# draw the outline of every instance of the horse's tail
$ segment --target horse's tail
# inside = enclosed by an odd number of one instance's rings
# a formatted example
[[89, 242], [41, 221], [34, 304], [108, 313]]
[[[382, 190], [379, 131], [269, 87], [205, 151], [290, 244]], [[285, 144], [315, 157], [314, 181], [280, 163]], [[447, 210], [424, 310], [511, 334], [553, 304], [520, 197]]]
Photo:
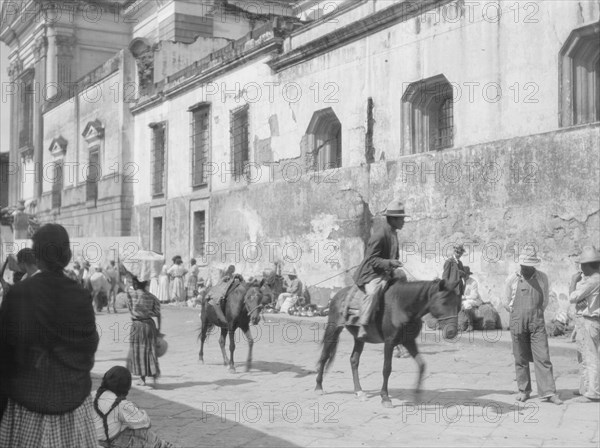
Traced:
[[334, 361], [337, 350], [340, 334], [343, 328], [338, 321], [339, 319], [339, 312], [338, 310], [339, 304], [343, 301], [335, 300], [339, 298], [336, 296], [331, 302], [329, 308], [328, 321], [326, 327], [324, 336], [321, 342], [322, 348], [322, 352], [319, 364], [324, 363], [324, 370], [328, 371]]

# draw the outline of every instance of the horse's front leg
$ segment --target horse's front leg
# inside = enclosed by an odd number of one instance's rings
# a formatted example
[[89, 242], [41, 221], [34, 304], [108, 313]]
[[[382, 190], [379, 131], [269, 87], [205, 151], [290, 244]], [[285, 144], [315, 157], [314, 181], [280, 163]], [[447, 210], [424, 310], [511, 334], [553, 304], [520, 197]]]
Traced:
[[383, 378], [383, 383], [382, 388], [380, 394], [382, 398], [382, 402], [383, 406], [387, 408], [391, 408], [392, 404], [388, 392], [388, 383], [389, 377], [391, 373], [392, 367], [392, 360], [394, 345], [391, 341], [386, 341], [384, 345], [384, 355]]
[[364, 342], [359, 341], [355, 337], [354, 341], [354, 345], [350, 360], [351, 366], [354, 385], [355, 396], [362, 401], [366, 401], [366, 395], [363, 391], [360, 383], [358, 371], [360, 360], [361, 355], [364, 348]]
[[235, 329], [230, 329], [229, 332], [229, 345], [230, 353], [229, 372], [232, 373], [236, 373], [235, 366], [234, 358], [235, 344]]
[[225, 344], [227, 332], [227, 328], [221, 328], [221, 334], [219, 340], [219, 344], [221, 349], [223, 360], [223, 364], [224, 366], [228, 366], [229, 362], [225, 348]]
[[252, 362], [252, 353], [254, 341], [253, 340], [252, 334], [249, 328], [245, 328], [247, 329], [243, 329], [245, 335], [248, 341], [248, 354], [246, 364], [246, 372], [250, 371]]
[[415, 385], [414, 393], [415, 397], [414, 398], [415, 402], [419, 401], [419, 397], [421, 392], [421, 388], [424, 375], [426, 368], [425, 362], [419, 352], [416, 344], [416, 340], [412, 339], [414, 340], [407, 341], [403, 343], [404, 347], [405, 347], [416, 362], [418, 366], [418, 374], [417, 381]]

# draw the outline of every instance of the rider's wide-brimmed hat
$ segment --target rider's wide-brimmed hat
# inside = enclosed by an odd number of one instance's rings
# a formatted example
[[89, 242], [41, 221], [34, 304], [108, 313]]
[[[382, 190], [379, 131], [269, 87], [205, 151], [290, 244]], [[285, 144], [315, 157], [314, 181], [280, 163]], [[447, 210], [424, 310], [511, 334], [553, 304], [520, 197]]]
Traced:
[[469, 266], [464, 266], [464, 274], [467, 275], [472, 275], [472, 272]]
[[577, 261], [581, 264], [600, 262], [600, 252], [593, 245], [584, 247], [580, 256]]
[[395, 199], [389, 203], [384, 212], [384, 216], [395, 217], [409, 217], [405, 212], [405, 207], [403, 202], [397, 199]]
[[454, 252], [459, 253], [462, 255], [463, 254], [467, 251], [466, 250], [463, 243], [457, 243], [453, 245]]
[[519, 264], [522, 266], [536, 266], [540, 264], [541, 260], [537, 255], [535, 251], [526, 254], [522, 254], [519, 258]]

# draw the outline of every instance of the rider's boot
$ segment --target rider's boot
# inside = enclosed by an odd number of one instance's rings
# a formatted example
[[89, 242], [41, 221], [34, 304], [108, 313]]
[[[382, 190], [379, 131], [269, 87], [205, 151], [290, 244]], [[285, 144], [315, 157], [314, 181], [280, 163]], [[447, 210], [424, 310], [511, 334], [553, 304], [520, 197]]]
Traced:
[[358, 334], [357, 337], [358, 340], [363, 342], [366, 340], [367, 334], [367, 326], [365, 325], [361, 325], [359, 328]]

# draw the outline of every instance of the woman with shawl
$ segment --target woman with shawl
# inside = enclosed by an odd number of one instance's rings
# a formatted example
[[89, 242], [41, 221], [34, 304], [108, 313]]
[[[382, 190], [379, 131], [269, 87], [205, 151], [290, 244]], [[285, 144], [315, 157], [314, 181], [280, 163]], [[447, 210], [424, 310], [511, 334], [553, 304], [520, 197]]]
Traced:
[[5, 298], [0, 309], [0, 387], [6, 403], [0, 426], [0, 447], [85, 447], [96, 446], [96, 433], [93, 421], [94, 412], [91, 396], [91, 372], [99, 339], [96, 326], [91, 294], [65, 275], [64, 270], [72, 257], [68, 232], [59, 224], [46, 224], [37, 230], [32, 239], [36, 262], [41, 272], [12, 286]]

